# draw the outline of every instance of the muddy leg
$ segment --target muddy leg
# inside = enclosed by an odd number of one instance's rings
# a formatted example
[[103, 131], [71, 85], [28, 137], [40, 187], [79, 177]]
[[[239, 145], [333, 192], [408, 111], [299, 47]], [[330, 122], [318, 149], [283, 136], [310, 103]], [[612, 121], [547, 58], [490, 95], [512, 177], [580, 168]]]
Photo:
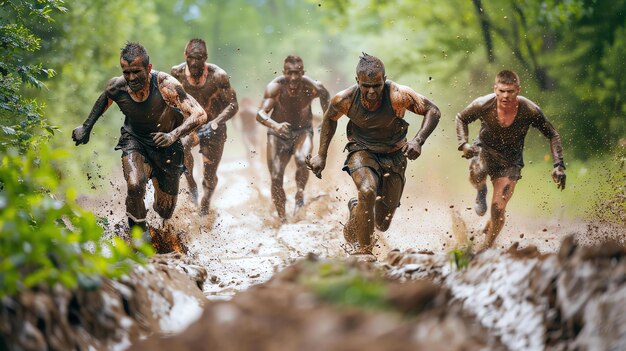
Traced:
[[287, 218], [285, 208], [286, 197], [283, 185], [284, 171], [291, 157], [290, 150], [284, 147], [278, 139], [278, 137], [273, 135], [268, 135], [267, 156], [267, 162], [271, 178], [271, 195], [279, 217], [285, 223]]
[[403, 190], [404, 183], [401, 176], [398, 174], [389, 173], [383, 180], [383, 184], [381, 192], [377, 198], [375, 208], [376, 228], [383, 232], [387, 230], [390, 225], [395, 212], [399, 205]]
[[193, 132], [182, 139], [184, 150], [184, 163], [186, 170], [185, 175], [191, 195], [193, 201], [196, 206], [198, 203], [198, 188], [194, 178], [193, 177], [194, 161], [193, 156], [191, 151], [194, 146], [198, 145], [199, 139], [197, 133]]
[[222, 157], [226, 138], [218, 134], [215, 134], [207, 140], [201, 140], [200, 151], [203, 157], [204, 170], [203, 187], [203, 196], [201, 201], [200, 210], [200, 215], [207, 215], [209, 211], [211, 198], [218, 183], [217, 170]]
[[295, 197], [295, 205], [294, 214], [298, 209], [304, 205], [304, 190], [309, 177], [310, 172], [306, 166], [305, 159], [307, 155], [311, 154], [313, 147], [312, 134], [308, 133], [304, 133], [299, 137], [294, 146], [295, 151], [294, 156], [297, 169], [296, 174], [297, 191]]
[[374, 207], [376, 199], [376, 192], [378, 181], [377, 175], [368, 167], [363, 167], [351, 173], [352, 178], [358, 190], [358, 200], [351, 213], [353, 214], [350, 218], [344, 229], [348, 234], [356, 236], [359, 245], [359, 254], [371, 254], [372, 244], [372, 238], [374, 230]]
[[505, 221], [506, 207], [514, 192], [516, 181], [512, 180], [507, 177], [500, 177], [492, 181], [494, 190], [491, 206], [491, 214], [490, 219], [484, 229], [484, 233], [486, 234], [486, 241], [487, 247], [491, 247], [502, 229], [504, 225]]
[[153, 246], [159, 254], [174, 251], [186, 253], [186, 248], [182, 241], [177, 229], [173, 226], [170, 220], [173, 214], [177, 200], [177, 196], [169, 194], [163, 191], [157, 179], [153, 178], [152, 180], [155, 190], [153, 209], [155, 210], [164, 221], [161, 229], [155, 232], [155, 238]]
[[123, 172], [127, 185], [126, 210], [129, 220], [129, 224], [133, 221], [133, 224], [145, 222], [147, 211], [144, 202], [144, 198], [149, 175], [151, 171], [151, 167], [146, 161], [143, 155], [137, 152], [133, 152], [123, 156], [122, 161]]
[[487, 210], [487, 200], [486, 202], [487, 188], [486, 182], [487, 174], [487, 169], [483, 158], [482, 158], [480, 154], [470, 159], [470, 167], [469, 165], [470, 174], [469, 179], [471, 183], [477, 190], [477, 194], [474, 207], [475, 211], [479, 216], [483, 216]]

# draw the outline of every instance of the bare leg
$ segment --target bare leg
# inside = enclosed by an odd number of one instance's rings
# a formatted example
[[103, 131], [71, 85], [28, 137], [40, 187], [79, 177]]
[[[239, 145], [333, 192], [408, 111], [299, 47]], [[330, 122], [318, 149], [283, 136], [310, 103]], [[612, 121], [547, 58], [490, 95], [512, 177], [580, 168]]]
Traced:
[[186, 177], [189, 189], [192, 199], [197, 206], [198, 203], [198, 189], [197, 184], [193, 178], [194, 160], [193, 156], [191, 151], [194, 146], [198, 145], [199, 141], [198, 136], [196, 132], [192, 132], [192, 133], [186, 136], [182, 140], [184, 151], [184, 164], [186, 168], [185, 177]]
[[380, 198], [376, 200], [375, 208], [376, 228], [384, 232], [388, 229], [390, 225], [395, 212], [399, 205], [404, 186], [402, 178], [399, 174], [389, 173], [389, 176], [384, 177], [383, 182], [382, 190], [380, 194]]
[[277, 136], [268, 135], [267, 154], [267, 162], [271, 178], [271, 195], [279, 217], [284, 222], [287, 220], [285, 208], [286, 197], [283, 185], [284, 171], [291, 157], [289, 150], [281, 146]]
[[215, 189], [216, 189], [218, 183], [217, 170], [223, 154], [226, 137], [216, 134], [213, 136], [216, 140], [209, 139], [208, 142], [202, 141], [200, 151], [203, 156], [204, 171], [203, 186], [203, 196], [201, 201], [200, 212], [202, 216], [208, 214], [210, 207], [210, 202]]
[[477, 190], [477, 194], [474, 207], [475, 211], [479, 216], [483, 216], [487, 210], [487, 204], [486, 200], [487, 190], [486, 180], [487, 176], [487, 169], [485, 163], [480, 154], [470, 159], [470, 174], [469, 179], [471, 183]]
[[[138, 152], [132, 152], [122, 157], [122, 164], [124, 176], [127, 184], [126, 209], [130, 225], [135, 224], [145, 223], [147, 212], [144, 202], [146, 187], [148, 180], [148, 176], [151, 172], [151, 167], [146, 161], [143, 155]], [[142, 229], [148, 229], [147, 226]]]
[[313, 147], [312, 135], [308, 133], [300, 135], [294, 146], [294, 157], [297, 169], [296, 174], [296, 179], [297, 191], [295, 197], [295, 206], [294, 213], [301, 207], [304, 205], [304, 190], [309, 177], [310, 172], [306, 165], [305, 160], [307, 155], [311, 154]]
[[175, 208], [177, 200], [177, 195], [173, 195], [166, 193], [160, 189], [160, 186], [156, 178], [152, 179], [155, 190], [154, 197], [153, 209], [158, 213], [160, 217], [166, 220], [171, 218]]
[[182, 242], [179, 234], [175, 229], [169, 219], [171, 218], [175, 208], [178, 196], [169, 194], [161, 190], [160, 184], [158, 182], [154, 177], [152, 180], [155, 189], [153, 209], [163, 218], [163, 224], [162, 228], [154, 233], [155, 238], [153, 241], [153, 246], [158, 253], [165, 253], [173, 251], [183, 252], [183, 253], [187, 251], [185, 246]]
[[487, 237], [487, 247], [491, 247], [502, 229], [505, 222], [506, 207], [513, 194], [517, 182], [507, 177], [500, 177], [492, 181], [493, 187], [494, 188], [491, 206], [491, 217], [484, 229], [484, 231]]
[[372, 237], [374, 230], [374, 209], [376, 198], [376, 192], [378, 181], [378, 177], [369, 167], [363, 167], [351, 173], [352, 178], [358, 190], [358, 201], [351, 211], [351, 215], [344, 229], [344, 236], [351, 237], [356, 237], [359, 244], [359, 249], [358, 253], [363, 254], [371, 254], [372, 244]]

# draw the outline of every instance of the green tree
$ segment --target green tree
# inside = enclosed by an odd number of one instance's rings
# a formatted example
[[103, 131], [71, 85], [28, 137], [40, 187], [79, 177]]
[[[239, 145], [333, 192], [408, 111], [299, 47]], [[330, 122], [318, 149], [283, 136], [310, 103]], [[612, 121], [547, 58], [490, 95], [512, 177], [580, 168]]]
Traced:
[[60, 149], [50, 149], [48, 142], [57, 129], [49, 124], [37, 100], [24, 97], [22, 93], [25, 84], [40, 88], [43, 84], [40, 77], [53, 77], [53, 71], [43, 68], [41, 63], [29, 63], [28, 54], [35, 52], [41, 47], [41, 39], [31, 30], [43, 19], [51, 22], [53, 14], [65, 11], [62, 1], [39, 1], [0, 2], [3, 10], [0, 20], [0, 50], [3, 60], [0, 64], [0, 113], [3, 133], [0, 144], [0, 274], [0, 296], [16, 293], [23, 289], [45, 284], [61, 283], [69, 287], [80, 285], [85, 288], [92, 288], [98, 285], [101, 276], [115, 277], [126, 272], [133, 261], [143, 262], [143, 258], [151, 254], [151, 248], [140, 242], [140, 233], [133, 233], [137, 240], [135, 249], [142, 253], [141, 257], [120, 239], [114, 238], [112, 243], [101, 241], [102, 231], [93, 214], [83, 211], [74, 201], [74, 191], [70, 188], [63, 190], [59, 185], [60, 178], [59, 160], [67, 153]]

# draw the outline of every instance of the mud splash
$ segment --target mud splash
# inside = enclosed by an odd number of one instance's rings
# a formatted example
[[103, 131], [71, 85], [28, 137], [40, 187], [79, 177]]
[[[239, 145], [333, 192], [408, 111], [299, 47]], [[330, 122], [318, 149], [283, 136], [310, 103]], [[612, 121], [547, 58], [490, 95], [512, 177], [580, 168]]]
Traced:
[[[450, 294], [446, 287], [426, 280], [402, 284], [388, 282], [377, 265], [365, 262], [318, 261], [313, 256], [283, 270], [266, 283], [258, 285], [236, 295], [229, 301], [215, 301], [208, 305], [199, 321], [178, 336], [163, 339], [153, 338], [133, 346], [130, 350], [233, 350], [417, 350], [504, 350], [503, 346], [458, 309], [447, 309]], [[375, 294], [353, 284], [346, 294], [333, 289], [341, 286], [347, 277], [367, 277], [365, 284], [385, 284], [386, 288]], [[370, 308], [364, 309], [348, 302], [359, 294], [370, 301]], [[344, 302], [338, 305], [329, 301], [330, 296], [319, 291], [325, 289], [327, 283], [331, 295], [339, 294]]]
[[626, 249], [623, 242], [609, 241], [591, 246], [582, 246], [572, 235], [563, 241], [558, 254], [542, 254], [533, 247], [520, 248], [515, 244], [504, 254], [497, 250], [488, 250], [474, 257], [466, 269], [454, 270], [444, 256], [436, 258], [414, 252], [394, 253], [387, 261], [390, 276], [406, 280], [429, 278], [442, 282], [452, 293], [451, 305], [458, 304], [479, 323], [511, 350], [626, 350], [626, 294]]

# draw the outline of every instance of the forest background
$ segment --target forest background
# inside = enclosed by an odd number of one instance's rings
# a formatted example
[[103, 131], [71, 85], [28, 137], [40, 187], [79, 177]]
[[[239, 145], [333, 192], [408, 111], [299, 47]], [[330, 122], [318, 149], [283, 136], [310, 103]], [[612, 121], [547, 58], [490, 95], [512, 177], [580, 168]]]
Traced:
[[[407, 85], [435, 102], [442, 111], [442, 120], [424, 148], [420, 163], [408, 169], [414, 174], [436, 174], [449, 192], [467, 197], [472, 192], [467, 180], [467, 162], [458, 156], [453, 117], [476, 97], [492, 92], [493, 76], [501, 69], [514, 69], [521, 75], [523, 95], [538, 103], [562, 135], [569, 187], [563, 192], [557, 191], [549, 176], [552, 166], [547, 139], [532, 129], [526, 140], [524, 179], [518, 187], [511, 209], [542, 217], [585, 218], [594, 215], [597, 204], [615, 195], [615, 178], [623, 184], [623, 158], [626, 145], [626, 63], [626, 0], [449, 0], [376, 0], [307, 0], [127, 1], [110, 0], [34, 1], [0, 1], [0, 47], [2, 51], [0, 101], [2, 153], [18, 144], [23, 149], [38, 147], [27, 142], [32, 134], [47, 133], [46, 144], [51, 150], [69, 152], [71, 157], [55, 162], [61, 188], [71, 185], [80, 193], [94, 194], [111, 191], [108, 175], [120, 168], [119, 152], [114, 150], [123, 118], [116, 106], [109, 109], [95, 127], [88, 145], [76, 148], [71, 141], [71, 130], [82, 123], [109, 79], [120, 75], [119, 50], [128, 41], [138, 41], [147, 48], [154, 69], [168, 72], [173, 65], [182, 62], [185, 43], [196, 36], [207, 40], [210, 61], [227, 70], [239, 98], [250, 97], [259, 105], [266, 83], [281, 73], [283, 60], [288, 53], [303, 56], [307, 75], [323, 82], [332, 95], [354, 83], [354, 68], [362, 51], [379, 57], [385, 62], [388, 79]], [[225, 158], [244, 152], [236, 131], [231, 129]], [[422, 117], [408, 116], [413, 136], [419, 127]], [[343, 127], [333, 143], [343, 144]], [[475, 137], [479, 123], [472, 124], [470, 136]], [[336, 155], [333, 162], [343, 162], [343, 155]], [[22, 37], [33, 39], [22, 42], [16, 39]]]

